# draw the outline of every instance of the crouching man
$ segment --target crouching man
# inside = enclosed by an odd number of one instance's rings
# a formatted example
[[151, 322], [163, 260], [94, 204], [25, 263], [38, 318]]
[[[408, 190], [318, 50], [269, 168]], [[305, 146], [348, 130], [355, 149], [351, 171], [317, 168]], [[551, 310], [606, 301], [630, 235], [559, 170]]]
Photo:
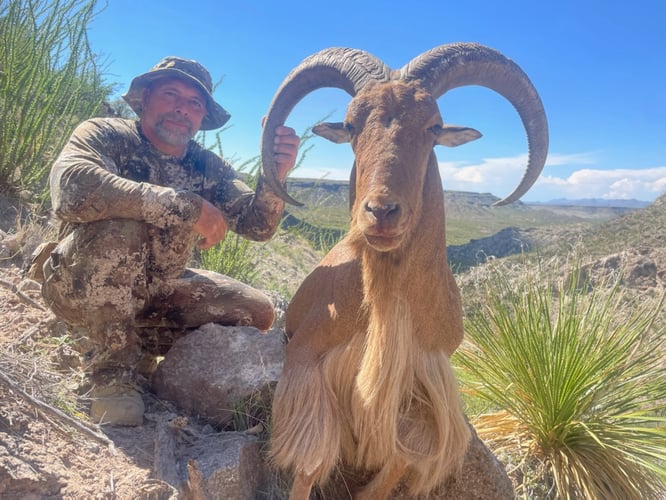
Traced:
[[[54, 212], [61, 224], [59, 242], [43, 265], [42, 297], [56, 315], [71, 325], [81, 326], [87, 337], [87, 370], [92, 387], [91, 417], [96, 421], [113, 425], [141, 425], [145, 406], [136, 383], [137, 368], [144, 355], [163, 355], [175, 339], [168, 332], [183, 332], [209, 322], [225, 325], [250, 325], [266, 331], [275, 319], [272, 303], [267, 296], [245, 284], [213, 272], [185, 268], [195, 245], [205, 250], [223, 239], [228, 229], [252, 240], [268, 240], [275, 232], [285, 204], [260, 177], [256, 193], [239, 179], [228, 162], [193, 141], [196, 131], [217, 129], [229, 120], [229, 113], [213, 99], [210, 73], [196, 61], [168, 56], [146, 73], [136, 77], [123, 97], [138, 116], [138, 120], [99, 118], [86, 121], [77, 128], [51, 168], [49, 181]], [[276, 132], [274, 148], [280, 181], [295, 164], [299, 140], [291, 128], [280, 127]]]

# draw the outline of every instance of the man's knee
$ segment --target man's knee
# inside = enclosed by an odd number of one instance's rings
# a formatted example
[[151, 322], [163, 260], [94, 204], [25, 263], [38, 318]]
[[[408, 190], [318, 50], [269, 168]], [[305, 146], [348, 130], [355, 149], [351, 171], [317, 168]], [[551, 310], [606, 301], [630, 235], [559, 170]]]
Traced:
[[88, 324], [90, 320], [89, 316], [97, 314], [102, 304], [118, 305], [115, 316], [130, 316], [143, 305], [124, 304], [128, 300], [134, 300], [137, 285], [144, 282], [146, 251], [146, 224], [135, 221], [116, 219], [95, 222], [79, 226], [56, 246], [43, 266], [44, 280], [42, 287], [42, 294], [46, 302], [56, 315], [72, 324]]
[[84, 224], [77, 227], [71, 235], [75, 242], [75, 251], [93, 259], [97, 257], [103, 258], [108, 257], [110, 252], [118, 252], [118, 255], [138, 253], [145, 255], [147, 246], [148, 236], [147, 224], [129, 219], [111, 219]]

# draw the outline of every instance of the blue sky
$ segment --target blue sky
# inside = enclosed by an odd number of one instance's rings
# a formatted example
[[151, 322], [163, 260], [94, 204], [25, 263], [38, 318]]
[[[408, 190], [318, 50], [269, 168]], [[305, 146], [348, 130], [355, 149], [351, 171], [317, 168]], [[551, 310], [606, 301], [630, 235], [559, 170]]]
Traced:
[[[522, 201], [545, 201], [558, 198], [632, 198], [651, 201], [666, 191], [666, 5], [663, 0], [638, 0], [632, 3], [609, 0], [564, 0], [557, 2], [498, 0], [406, 2], [383, 1], [235, 1], [109, 0], [88, 30], [92, 46], [106, 64], [107, 82], [117, 84], [117, 95], [125, 91], [132, 77], [144, 72], [167, 54], [197, 59], [221, 82], [214, 95], [233, 115], [221, 136], [224, 155], [233, 160], [246, 160], [258, 154], [261, 122], [274, 93], [288, 72], [308, 55], [330, 46], [346, 46], [369, 51], [395, 69], [419, 54], [437, 45], [460, 41], [472, 41], [491, 46], [517, 62], [529, 76], [542, 97], [550, 125], [550, 156], [541, 177]], [[489, 90], [471, 87], [451, 91], [439, 100], [445, 122], [475, 127], [485, 135], [481, 140], [456, 148], [436, 148], [445, 189], [492, 193], [500, 198], [510, 192], [522, 176], [527, 152], [524, 133], [516, 113], [503, 98]], [[346, 180], [353, 157], [349, 145], [334, 145], [316, 137], [304, 163], [293, 176]], [[341, 120], [350, 97], [338, 89], [315, 91], [297, 106], [287, 123], [300, 134], [320, 119]]]

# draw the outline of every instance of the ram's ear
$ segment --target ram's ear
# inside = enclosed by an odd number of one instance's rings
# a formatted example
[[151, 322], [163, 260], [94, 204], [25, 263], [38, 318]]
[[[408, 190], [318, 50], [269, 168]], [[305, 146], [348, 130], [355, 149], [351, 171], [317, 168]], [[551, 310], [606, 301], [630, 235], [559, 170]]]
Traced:
[[350, 142], [351, 136], [348, 129], [344, 125], [342, 122], [326, 122], [315, 125], [312, 130], [312, 132], [337, 144], [347, 143]]
[[461, 126], [445, 124], [438, 133], [436, 144], [443, 145], [450, 147], [456, 147], [480, 138], [483, 135], [478, 131], [472, 128]]

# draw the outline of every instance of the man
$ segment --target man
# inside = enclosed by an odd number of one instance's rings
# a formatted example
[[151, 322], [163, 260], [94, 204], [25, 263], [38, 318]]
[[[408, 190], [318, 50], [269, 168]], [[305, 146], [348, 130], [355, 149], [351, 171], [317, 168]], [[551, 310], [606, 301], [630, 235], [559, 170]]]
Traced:
[[[213, 98], [211, 76], [197, 61], [168, 56], [146, 73], [136, 77], [123, 97], [140, 119], [98, 118], [86, 121], [77, 128], [52, 167], [49, 181], [54, 212], [61, 222], [60, 241], [42, 267], [44, 278], [41, 294], [56, 315], [72, 325], [83, 326], [87, 336], [88, 373], [92, 387], [91, 417], [96, 421], [116, 425], [141, 425], [144, 408], [135, 373], [143, 355], [164, 354], [173, 342], [169, 332], [183, 332], [209, 322], [231, 325], [252, 325], [265, 332], [272, 324], [274, 315], [272, 303], [264, 294], [231, 278], [207, 271], [185, 268], [195, 245], [205, 250], [223, 239], [228, 228], [252, 240], [268, 240], [275, 232], [285, 204], [260, 178], [256, 192], [242, 183], [226, 161], [192, 141], [198, 130], [217, 129], [231, 117]], [[295, 162], [299, 141], [292, 128], [280, 127], [276, 132], [275, 147], [278, 174], [282, 182]]]

